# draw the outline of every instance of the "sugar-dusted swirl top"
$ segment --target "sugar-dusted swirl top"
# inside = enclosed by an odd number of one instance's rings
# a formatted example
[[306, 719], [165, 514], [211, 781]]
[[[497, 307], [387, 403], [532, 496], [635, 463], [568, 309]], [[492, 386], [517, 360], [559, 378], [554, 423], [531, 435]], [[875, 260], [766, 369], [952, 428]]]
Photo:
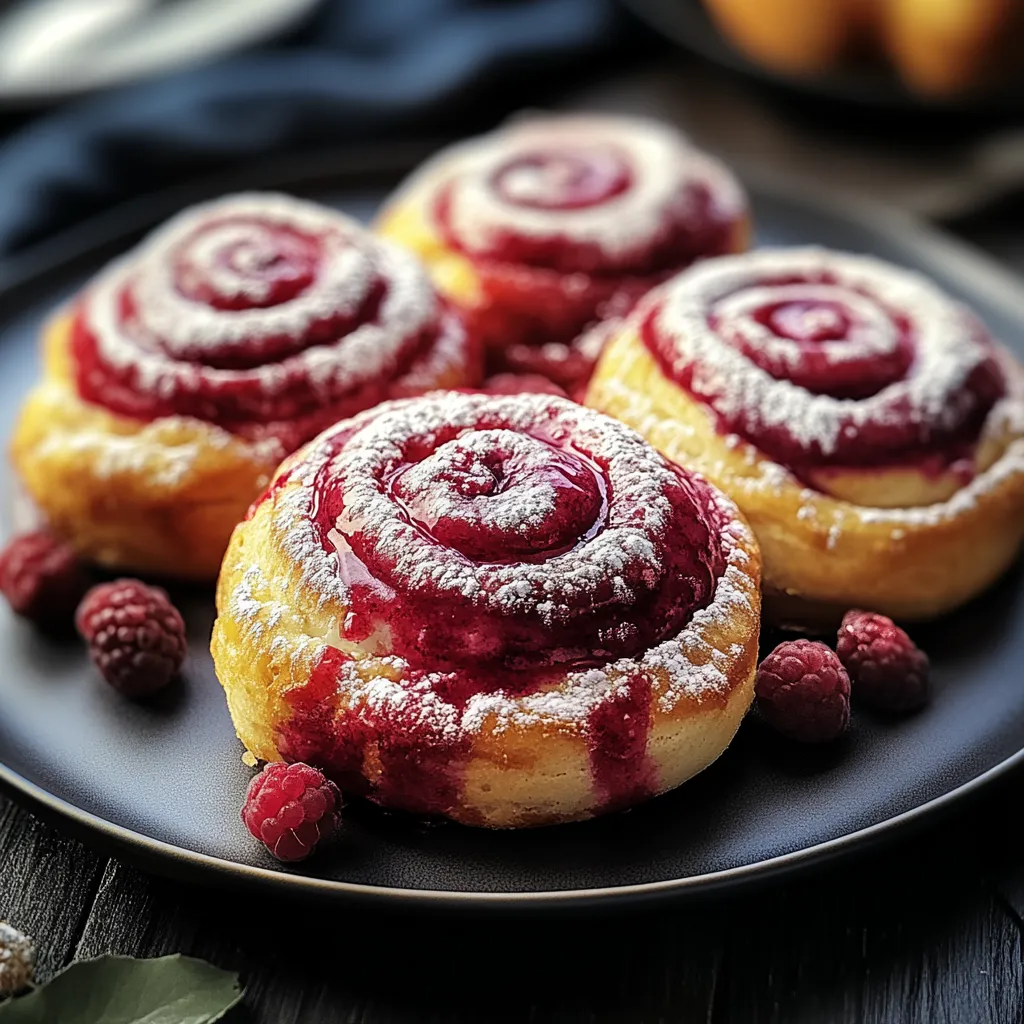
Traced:
[[898, 464], [938, 455], [953, 463], [977, 440], [989, 414], [1007, 389], [993, 343], [978, 320], [923, 277], [874, 259], [811, 248], [765, 250], [707, 261], [678, 276], [651, 295], [638, 314], [644, 339], [666, 373], [715, 410], [724, 429], [739, 435], [794, 471], [821, 466], [864, 466]]
[[745, 201], [735, 179], [721, 164], [690, 146], [676, 131], [652, 121], [596, 115], [528, 119], [450, 150], [437, 165], [435, 215], [449, 243], [472, 257], [541, 267], [565, 273], [648, 275], [683, 265], [699, 257], [729, 250], [734, 223], [745, 213]]
[[472, 674], [593, 665], [636, 654], [679, 632], [697, 610], [708, 605], [725, 567], [720, 500], [706, 483], [668, 462], [630, 429], [602, 415], [550, 395], [488, 396], [451, 393], [384, 405], [330, 431], [287, 468], [284, 483], [303, 483], [284, 492], [290, 545], [308, 580], [348, 608], [339, 637], [372, 653], [394, 655], [425, 671], [463, 670]]
[[441, 151], [401, 187], [384, 218], [385, 229], [412, 240], [438, 270], [438, 279], [466, 311], [470, 331], [484, 343], [490, 371], [543, 375], [577, 397], [591, 373], [603, 341], [592, 325], [625, 315], [649, 289], [694, 260], [744, 248], [748, 217], [745, 197], [737, 181], [722, 164], [691, 146], [677, 131], [651, 120], [596, 115], [532, 116]]
[[348, 217], [318, 205], [278, 194], [244, 194], [197, 206], [177, 216], [90, 284], [75, 305], [71, 341], [79, 389], [83, 397], [121, 414], [146, 420], [178, 414], [206, 420], [248, 438], [277, 438], [291, 450], [331, 422], [415, 386], [415, 381], [467, 363], [467, 345], [462, 326], [439, 299], [414, 257], [372, 235]]

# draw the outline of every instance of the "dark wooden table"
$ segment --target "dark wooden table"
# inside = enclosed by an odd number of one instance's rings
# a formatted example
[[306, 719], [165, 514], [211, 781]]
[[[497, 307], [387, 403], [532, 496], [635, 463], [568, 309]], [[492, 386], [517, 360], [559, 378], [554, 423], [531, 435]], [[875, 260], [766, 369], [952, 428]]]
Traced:
[[[627, 915], [402, 916], [307, 904], [282, 907], [251, 894], [204, 890], [161, 880], [83, 845], [0, 796], [0, 917], [35, 936], [42, 979], [74, 959], [110, 952], [148, 956], [183, 951], [241, 971], [247, 986], [245, 1004], [230, 1020], [271, 1024], [397, 1024], [401, 1022], [604, 1022], [848, 1024], [999, 1024], [1024, 1021], [1024, 837], [1019, 825], [1024, 798], [1024, 779], [1008, 779], [971, 804], [894, 846], [759, 890], [699, 904], [663, 904]], [[955, 226], [958, 232], [1024, 271], [1024, 203], [1011, 204]]]
[[79, 844], [0, 797], [0, 915], [36, 937], [42, 978], [74, 959], [112, 951], [147, 956], [183, 951], [241, 971], [248, 988], [243, 1009], [230, 1020], [278, 1024], [464, 1022], [731, 1024], [748, 1021], [806, 1024], [1008, 1024], [1024, 1020], [1024, 976], [1021, 953], [1024, 906], [1024, 844], [1018, 827], [1024, 788], [1012, 780], [977, 804], [895, 847], [760, 891], [697, 905], [664, 905], [637, 913], [596, 916], [394, 916], [313, 905], [269, 905], [258, 896], [203, 890], [160, 880]]

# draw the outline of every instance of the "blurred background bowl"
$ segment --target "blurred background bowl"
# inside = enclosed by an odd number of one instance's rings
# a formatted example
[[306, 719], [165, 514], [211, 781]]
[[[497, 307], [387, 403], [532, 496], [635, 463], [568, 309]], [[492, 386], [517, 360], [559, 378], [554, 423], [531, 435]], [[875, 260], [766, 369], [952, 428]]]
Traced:
[[[787, 74], [751, 59], [724, 38], [701, 0], [623, 0], [624, 4], [651, 27], [680, 46], [715, 64], [774, 87], [828, 100], [887, 110], [919, 112], [926, 108], [941, 113], [963, 112], [1009, 113], [1024, 111], [1024, 70], [1011, 81], [984, 89], [926, 95], [907, 87], [892, 67], [879, 60], [850, 60], [817, 74]], [[828, 4], [834, 0], [818, 0]]]

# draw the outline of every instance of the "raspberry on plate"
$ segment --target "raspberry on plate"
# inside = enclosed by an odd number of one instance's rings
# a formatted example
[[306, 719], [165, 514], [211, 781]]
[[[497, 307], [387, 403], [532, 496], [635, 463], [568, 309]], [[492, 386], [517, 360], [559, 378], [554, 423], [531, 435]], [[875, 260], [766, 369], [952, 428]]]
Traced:
[[15, 613], [45, 628], [58, 629], [70, 626], [76, 606], [88, 587], [88, 579], [73, 550], [44, 529], [14, 537], [0, 553], [0, 588]]
[[92, 660], [106, 680], [121, 693], [134, 697], [148, 696], [163, 688], [179, 670], [186, 654], [187, 644], [183, 619], [164, 591], [133, 579], [121, 579], [93, 587], [80, 604], [76, 616], [76, 627], [88, 644]]
[[838, 633], [837, 653], [854, 684], [856, 697], [872, 705], [889, 711], [909, 711], [923, 706], [929, 698], [929, 661], [927, 655], [917, 647], [904, 630], [884, 615], [851, 609], [844, 617]]
[[788, 737], [806, 743], [826, 742], [840, 736], [847, 727], [850, 715], [850, 678], [835, 653], [821, 642], [799, 639], [782, 642], [763, 660], [757, 671], [755, 688], [759, 709], [769, 724]]
[[318, 770], [301, 762], [291, 763], [276, 762], [268, 764], [250, 783], [242, 813], [243, 822], [250, 833], [263, 844], [274, 857], [283, 862], [294, 862], [307, 858], [319, 844], [331, 838], [339, 826], [342, 798], [339, 789]]

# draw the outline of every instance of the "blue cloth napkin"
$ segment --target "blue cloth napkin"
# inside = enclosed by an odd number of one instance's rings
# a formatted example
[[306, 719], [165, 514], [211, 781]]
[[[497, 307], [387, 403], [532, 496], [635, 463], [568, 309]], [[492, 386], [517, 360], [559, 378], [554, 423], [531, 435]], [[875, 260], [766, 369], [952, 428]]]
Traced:
[[594, 72], [635, 45], [638, 30], [621, 16], [610, 0], [476, 0], [338, 0], [325, 6], [306, 29], [284, 45], [117, 90], [76, 103], [25, 126], [0, 147], [0, 257], [122, 199], [154, 191], [174, 182], [273, 153], [294, 152], [382, 138], [456, 136], [485, 127], [521, 105], [541, 102], [569, 77]]

